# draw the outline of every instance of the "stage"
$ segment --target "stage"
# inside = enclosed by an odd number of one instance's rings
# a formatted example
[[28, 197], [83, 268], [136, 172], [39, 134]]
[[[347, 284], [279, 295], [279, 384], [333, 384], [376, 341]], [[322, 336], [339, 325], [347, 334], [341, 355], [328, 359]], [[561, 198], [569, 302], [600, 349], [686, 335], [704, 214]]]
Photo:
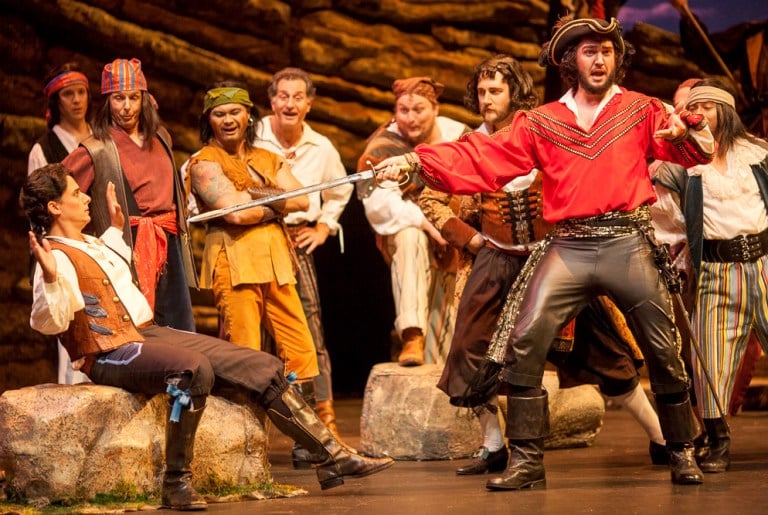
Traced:
[[[292, 484], [307, 489], [310, 494], [293, 498], [218, 505], [209, 505], [209, 512], [240, 514], [385, 514], [389, 515], [476, 514], [581, 514], [652, 514], [667, 513], [699, 515], [765, 513], [768, 479], [768, 411], [746, 412], [732, 418], [731, 471], [721, 474], [705, 474], [705, 484], [698, 486], [680, 486], [670, 483], [668, 467], [650, 465], [648, 441], [643, 431], [625, 411], [608, 409], [601, 431], [592, 447], [549, 451], [545, 455], [548, 485], [546, 490], [507, 492], [490, 492], [483, 487], [490, 476], [456, 476], [454, 471], [463, 461], [396, 462], [392, 468], [374, 476], [349, 480], [343, 486], [322, 492], [312, 470], [293, 471], [290, 461], [291, 442], [272, 427], [270, 435], [270, 458], [275, 482]], [[362, 404], [362, 399], [336, 401], [340, 432], [352, 446], [359, 442], [358, 419]]]

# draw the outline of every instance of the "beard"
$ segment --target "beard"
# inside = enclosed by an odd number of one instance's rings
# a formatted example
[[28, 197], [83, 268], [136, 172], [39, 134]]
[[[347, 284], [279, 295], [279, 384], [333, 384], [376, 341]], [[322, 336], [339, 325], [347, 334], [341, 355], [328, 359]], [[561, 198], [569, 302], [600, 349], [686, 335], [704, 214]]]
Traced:
[[590, 94], [597, 95], [604, 95], [616, 82], [616, 73], [615, 68], [611, 73], [607, 75], [607, 79], [602, 85], [595, 85], [590, 83], [589, 78], [589, 73], [579, 73], [578, 80], [579, 87], [583, 89]]
[[484, 122], [495, 129], [496, 131], [499, 127], [499, 125], [509, 118], [514, 112], [510, 106], [507, 106], [507, 108], [501, 111], [495, 111], [489, 114], [485, 113], [482, 114]]

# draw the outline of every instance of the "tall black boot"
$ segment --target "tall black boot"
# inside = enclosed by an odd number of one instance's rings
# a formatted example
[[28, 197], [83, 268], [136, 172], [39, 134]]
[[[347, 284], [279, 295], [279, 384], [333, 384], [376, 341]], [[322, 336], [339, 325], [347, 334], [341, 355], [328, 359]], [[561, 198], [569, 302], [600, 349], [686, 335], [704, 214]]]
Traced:
[[669, 463], [672, 482], [678, 484], [703, 484], [703, 475], [696, 462], [694, 451], [693, 439], [698, 433], [698, 425], [695, 421], [689, 399], [677, 403], [663, 402], [667, 400], [660, 395], [656, 395], [656, 402], [659, 418], [669, 454]]
[[[294, 469], [309, 469], [316, 463], [323, 461], [324, 455], [310, 452], [307, 448], [303, 447], [299, 442], [295, 442], [291, 452], [292, 464]], [[306, 381], [299, 383], [295, 383], [290, 387], [296, 389], [307, 405], [316, 412], [316, 399], [313, 381]]]
[[[192, 485], [191, 463], [194, 455], [194, 444], [196, 431], [205, 407], [194, 410], [182, 409], [178, 422], [166, 421], [166, 468], [163, 479], [162, 490], [162, 507], [185, 511], [204, 510], [208, 507], [205, 499], [196, 491]], [[169, 406], [169, 415], [172, 410]]]
[[270, 420], [285, 434], [293, 439], [313, 454], [320, 456], [322, 461], [317, 463], [316, 472], [322, 490], [342, 485], [345, 477], [363, 477], [384, 470], [393, 464], [392, 458], [368, 458], [351, 451], [342, 445], [332, 434], [294, 388], [290, 387], [264, 407]]
[[491, 490], [510, 490], [546, 488], [545, 470], [543, 464], [543, 451], [544, 439], [549, 432], [548, 396], [546, 391], [542, 391], [542, 395], [535, 397], [507, 397], [506, 434], [509, 440], [510, 455], [508, 465], [502, 476], [488, 481], [485, 487]]
[[730, 444], [730, 434], [726, 425], [721, 418], [705, 418], [704, 423], [710, 443], [709, 452], [699, 461], [699, 465], [702, 471], [706, 473], [717, 473], [727, 471], [730, 465], [730, 456], [729, 452]]

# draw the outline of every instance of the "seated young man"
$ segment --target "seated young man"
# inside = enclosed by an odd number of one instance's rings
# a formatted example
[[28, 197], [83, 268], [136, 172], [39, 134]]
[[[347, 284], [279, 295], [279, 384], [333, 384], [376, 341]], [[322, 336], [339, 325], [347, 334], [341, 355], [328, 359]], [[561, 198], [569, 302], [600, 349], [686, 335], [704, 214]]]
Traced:
[[207, 336], [154, 325], [152, 309], [134, 283], [130, 267], [131, 251], [122, 238], [124, 216], [116, 199], [114, 183], [108, 185], [106, 197], [112, 225], [98, 238], [83, 234], [82, 230], [90, 221], [89, 209], [90, 197], [81, 191], [67, 169], [58, 163], [35, 170], [29, 175], [22, 189], [20, 202], [31, 224], [30, 247], [37, 262], [34, 279], [34, 296], [30, 325], [41, 333], [58, 335], [74, 364], [94, 382], [148, 395], [169, 391], [169, 421], [166, 427], [166, 466], [162, 488], [163, 507], [182, 510], [206, 509], [206, 502], [193, 488], [190, 468], [196, 431], [215, 378], [247, 390], [280, 430], [322, 458], [316, 470], [322, 490], [341, 485], [345, 477], [362, 477], [390, 467], [393, 460], [362, 457], [341, 445], [285, 379], [282, 362], [274, 356]]

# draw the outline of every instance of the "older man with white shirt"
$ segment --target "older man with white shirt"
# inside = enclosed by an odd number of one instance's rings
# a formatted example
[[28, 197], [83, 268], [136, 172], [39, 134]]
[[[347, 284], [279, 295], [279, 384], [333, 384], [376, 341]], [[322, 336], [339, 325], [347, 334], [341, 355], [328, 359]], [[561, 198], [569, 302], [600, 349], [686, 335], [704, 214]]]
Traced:
[[[273, 114], [263, 117], [257, 125], [253, 145], [282, 156], [291, 167], [292, 174], [304, 187], [330, 181], [347, 175], [339, 153], [328, 138], [315, 131], [305, 120], [312, 106], [316, 89], [309, 75], [299, 68], [286, 68], [274, 74], [268, 89]], [[314, 404], [321, 419], [338, 438], [338, 432], [333, 404], [331, 361], [324, 337], [318, 283], [313, 251], [326, 242], [329, 236], [338, 235], [343, 253], [343, 232], [338, 220], [351, 196], [353, 188], [351, 183], [309, 194], [309, 209], [288, 213], [284, 219], [297, 252], [299, 266], [296, 285], [316, 350], [319, 372], [313, 382], [314, 392], [305, 391], [305, 399]], [[294, 466], [303, 466], [301, 456], [294, 452]]]

